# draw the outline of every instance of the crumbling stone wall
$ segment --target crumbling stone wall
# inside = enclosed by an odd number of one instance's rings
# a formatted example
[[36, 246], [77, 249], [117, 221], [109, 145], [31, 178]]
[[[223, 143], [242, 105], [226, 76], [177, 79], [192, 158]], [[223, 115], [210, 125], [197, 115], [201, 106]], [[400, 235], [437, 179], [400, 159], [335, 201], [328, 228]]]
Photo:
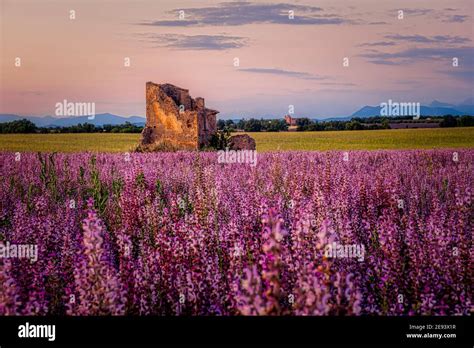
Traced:
[[156, 84], [152, 82], [146, 82], [146, 126], [142, 133], [142, 140], [141, 145], [145, 147], [152, 147], [153, 145], [166, 144], [178, 149], [198, 149], [208, 145], [211, 138], [217, 129], [216, 118], [218, 111], [206, 108], [204, 98], [199, 98], [193, 99], [189, 94], [188, 90], [169, 84]]

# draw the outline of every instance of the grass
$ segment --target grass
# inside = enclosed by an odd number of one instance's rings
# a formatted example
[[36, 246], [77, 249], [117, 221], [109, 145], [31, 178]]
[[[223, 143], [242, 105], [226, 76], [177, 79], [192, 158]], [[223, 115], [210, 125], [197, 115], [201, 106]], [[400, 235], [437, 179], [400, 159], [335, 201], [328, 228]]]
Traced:
[[256, 140], [257, 150], [261, 151], [284, 150], [367, 150], [390, 149], [420, 149], [443, 148], [470, 148], [474, 147], [474, 127], [467, 127], [465, 128], [398, 129], [388, 130], [335, 131], [311, 132], [263, 133], [255, 133], [249, 134]]
[[130, 151], [138, 142], [140, 138], [140, 134], [119, 133], [84, 133], [68, 134], [65, 133], [61, 134], [0, 134], [0, 151], [25, 152], [35, 152], [39, 151], [44, 152], [75, 152], [86, 151], [109, 152], [125, 152]]
[[[258, 151], [296, 150], [365, 150], [388, 149], [419, 149], [442, 148], [474, 148], [474, 127], [466, 128], [407, 129], [387, 130], [352, 131], [302, 132], [259, 133], [249, 133], [256, 141]], [[131, 151], [140, 139], [140, 134], [105, 133], [104, 134], [95, 133], [91, 134], [6, 134], [0, 135], [0, 151], [23, 152], [72, 152], [87, 151], [110, 152], [124, 152]]]

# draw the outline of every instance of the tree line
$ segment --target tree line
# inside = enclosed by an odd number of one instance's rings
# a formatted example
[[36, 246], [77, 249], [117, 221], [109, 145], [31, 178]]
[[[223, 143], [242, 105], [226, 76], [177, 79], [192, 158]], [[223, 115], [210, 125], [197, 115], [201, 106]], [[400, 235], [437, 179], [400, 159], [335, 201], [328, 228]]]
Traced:
[[11, 133], [40, 133], [44, 134], [49, 133], [140, 133], [144, 127], [131, 124], [129, 121], [119, 125], [113, 125], [107, 124], [102, 126], [98, 126], [88, 123], [79, 124], [70, 126], [56, 127], [37, 127], [32, 121], [25, 119], [8, 122], [0, 123], [0, 133], [4, 134]]
[[[384, 117], [380, 116], [363, 118], [353, 118], [350, 120], [340, 120], [317, 121], [306, 118], [300, 118], [296, 119], [297, 131], [327, 131], [350, 130], [363, 130], [390, 129], [390, 123], [438, 123], [440, 127], [467, 127], [474, 126], [474, 116], [464, 116], [456, 117], [449, 115], [445, 116], [436, 116], [432, 117], [426, 116], [422, 116], [419, 120], [414, 120], [412, 116], [388, 117]], [[248, 132], [258, 132], [265, 131], [269, 132], [284, 131], [288, 131], [288, 125], [284, 120], [278, 119], [274, 120], [252, 119], [242, 119], [236, 122], [232, 120], [219, 120], [217, 123], [218, 130], [228, 130], [231, 132], [241, 130]]]
[[[335, 120], [327, 121], [315, 121], [308, 118], [300, 118], [296, 119], [297, 126], [297, 131], [322, 131], [390, 129], [390, 123], [439, 123], [439, 127], [470, 127], [474, 126], [474, 116], [464, 116], [456, 117], [448, 115], [432, 117], [423, 116], [416, 120], [409, 116], [403, 117], [383, 117], [353, 118], [350, 120], [339, 121]], [[32, 121], [25, 119], [8, 122], [0, 123], [0, 134], [15, 133], [140, 133], [144, 127], [131, 124], [129, 121], [119, 125], [108, 125], [98, 126], [88, 123], [59, 127], [37, 127]], [[236, 122], [232, 120], [218, 120], [217, 125], [218, 131], [226, 130], [230, 132], [238, 131], [242, 130], [246, 132], [276, 132], [288, 130], [288, 124], [282, 119], [252, 119], [242, 119]]]

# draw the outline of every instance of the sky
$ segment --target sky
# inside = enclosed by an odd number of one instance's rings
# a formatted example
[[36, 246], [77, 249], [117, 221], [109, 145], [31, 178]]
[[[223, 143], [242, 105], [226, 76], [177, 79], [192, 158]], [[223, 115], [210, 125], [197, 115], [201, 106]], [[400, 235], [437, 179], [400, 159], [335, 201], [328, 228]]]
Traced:
[[219, 110], [221, 119], [249, 117], [282, 118], [292, 105], [296, 117], [324, 118], [350, 115], [364, 105], [378, 105], [389, 100], [427, 104], [434, 100], [456, 104], [474, 96], [474, 0], [346, 0], [279, 1], [151, 0], [0, 0], [0, 114], [35, 115], [54, 115], [56, 103], [64, 101], [95, 103], [96, 114], [107, 112], [125, 116], [145, 116], [145, 82], [170, 83], [188, 89], [193, 97], [205, 97], [207, 107]]

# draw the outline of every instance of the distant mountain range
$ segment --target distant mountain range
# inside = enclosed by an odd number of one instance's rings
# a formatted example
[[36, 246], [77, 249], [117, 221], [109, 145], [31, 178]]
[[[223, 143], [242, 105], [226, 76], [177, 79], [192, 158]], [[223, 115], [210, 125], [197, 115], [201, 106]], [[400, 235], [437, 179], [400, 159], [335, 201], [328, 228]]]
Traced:
[[[451, 115], [455, 116], [468, 115], [474, 115], [474, 98], [469, 98], [457, 105], [453, 104], [445, 103], [435, 100], [428, 105], [427, 106], [423, 105], [420, 106], [420, 116], [438, 116]], [[364, 106], [359, 110], [352, 114], [351, 117], [362, 117], [360, 118], [375, 116], [380, 116], [381, 106]]]
[[115, 115], [108, 113], [101, 114], [97, 114], [93, 119], [89, 119], [89, 116], [56, 117], [48, 116], [41, 117], [35, 116], [20, 116], [12, 114], [0, 114], [0, 123], [5, 122], [9, 122], [23, 119], [27, 119], [34, 123], [39, 127], [62, 127], [76, 125], [80, 123], [88, 123], [97, 126], [102, 126], [106, 124], [115, 125], [120, 125], [126, 122], [139, 126], [144, 126], [146, 121], [144, 117], [138, 116], [134, 116], [126, 117]]
[[[139, 116], [134, 116], [126, 117], [115, 115], [108, 113], [96, 114], [94, 119], [90, 119], [86, 116], [59, 117], [47, 116], [42, 117], [36, 116], [20, 116], [12, 114], [0, 114], [0, 123], [23, 119], [27, 119], [33, 122], [39, 127], [62, 127], [76, 125], [80, 123], [89, 123], [98, 126], [102, 126], [106, 124], [115, 125], [123, 124], [126, 122], [139, 126], [144, 126], [146, 122], [146, 118]], [[420, 105], [420, 112], [421, 116], [441, 116], [450, 114], [454, 116], [469, 115], [474, 115], [474, 97], [471, 97], [456, 105], [442, 102], [435, 100], [428, 105]], [[363, 118], [375, 116], [380, 116], [381, 106], [364, 106], [350, 116], [335, 117], [323, 119], [316, 119], [319, 121], [340, 121], [349, 120], [355, 117]], [[238, 120], [233, 121], [238, 122]]]

